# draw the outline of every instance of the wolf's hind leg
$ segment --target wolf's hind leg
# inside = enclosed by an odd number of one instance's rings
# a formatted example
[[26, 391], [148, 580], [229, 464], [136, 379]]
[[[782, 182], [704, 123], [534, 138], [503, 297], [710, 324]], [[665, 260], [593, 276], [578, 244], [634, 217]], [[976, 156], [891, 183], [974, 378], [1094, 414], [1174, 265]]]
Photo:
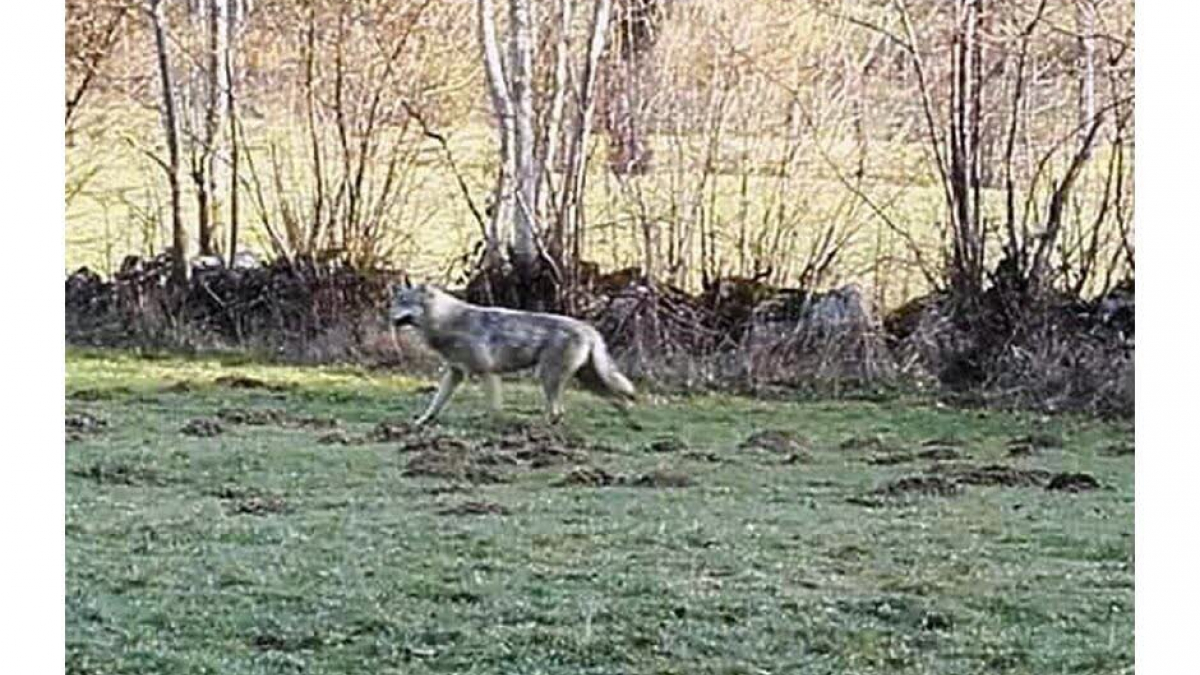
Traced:
[[546, 399], [546, 410], [551, 423], [556, 423], [561, 419], [563, 412], [560, 400], [567, 383], [588, 358], [588, 347], [583, 344], [567, 344], [562, 348], [549, 353], [545, 356], [539, 366], [540, 375]]
[[446, 404], [464, 378], [465, 374], [462, 370], [454, 367], [448, 367], [440, 382], [437, 392], [428, 408], [415, 422], [415, 426], [422, 426], [435, 418]]
[[494, 373], [487, 373], [482, 376], [483, 384], [490, 409], [493, 414], [497, 414], [501, 412], [502, 406], [502, 395], [500, 377]]

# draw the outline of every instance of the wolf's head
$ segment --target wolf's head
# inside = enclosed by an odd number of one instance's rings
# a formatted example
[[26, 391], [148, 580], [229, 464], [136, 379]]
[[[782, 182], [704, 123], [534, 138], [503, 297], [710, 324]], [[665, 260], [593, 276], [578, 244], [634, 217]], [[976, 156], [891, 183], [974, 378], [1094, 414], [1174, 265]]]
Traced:
[[404, 283], [392, 287], [392, 302], [389, 317], [392, 324], [397, 327], [408, 326], [420, 326], [425, 318], [429, 308], [429, 302], [434, 293], [424, 284], [412, 286], [406, 279]]

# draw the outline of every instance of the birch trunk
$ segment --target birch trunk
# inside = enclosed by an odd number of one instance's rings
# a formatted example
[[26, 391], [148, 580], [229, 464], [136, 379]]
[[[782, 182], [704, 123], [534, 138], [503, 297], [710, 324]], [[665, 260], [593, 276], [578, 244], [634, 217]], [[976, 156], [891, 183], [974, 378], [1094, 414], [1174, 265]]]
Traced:
[[167, 21], [162, 0], [148, 0], [151, 25], [155, 40], [157, 62], [162, 98], [162, 118], [168, 152], [168, 158], [164, 165], [169, 182], [172, 232], [172, 281], [181, 285], [187, 283], [187, 241], [182, 219], [181, 210], [179, 130], [167, 39]]
[[199, 246], [201, 255], [212, 255], [214, 251], [214, 235], [217, 227], [219, 207], [218, 201], [219, 185], [223, 173], [220, 158], [222, 148], [221, 131], [228, 107], [228, 70], [225, 63], [227, 53], [229, 5], [227, 0], [208, 0], [207, 23], [207, 54], [205, 98], [205, 120], [201, 151], [203, 204], [208, 208], [202, 216], [199, 237]]
[[534, 48], [530, 0], [510, 0], [510, 55], [511, 76], [509, 81], [513, 112], [513, 183], [515, 202], [513, 245], [513, 258], [518, 268], [526, 272], [531, 271], [535, 263], [537, 227], [535, 215], [538, 177], [535, 161], [534, 113], [532, 91], [533, 58]]
[[486, 244], [486, 257], [489, 264], [497, 264], [502, 258], [502, 243], [506, 241], [507, 225], [511, 223], [515, 209], [511, 183], [515, 169], [512, 150], [514, 145], [513, 130], [513, 105], [506, 80], [502, 55], [496, 33], [494, 0], [478, 0], [478, 27], [487, 83], [497, 125], [500, 149], [500, 162]]
[[[1096, 75], [1095, 58], [1095, 7], [1092, 0], [1077, 0], [1075, 9], [1076, 31], [1079, 35], [1080, 58], [1082, 62], [1078, 116], [1080, 139], [1085, 139], [1096, 112], [1095, 79]], [[1090, 157], [1090, 146], [1086, 151]]]
[[570, 143], [560, 209], [560, 219], [571, 232], [575, 249], [572, 258], [577, 261], [581, 253], [582, 223], [582, 203], [586, 182], [586, 145], [590, 135], [594, 116], [596, 81], [600, 66], [600, 60], [605, 48], [612, 8], [612, 0], [596, 0], [593, 7], [593, 18], [587, 56], [578, 93], [578, 98]]

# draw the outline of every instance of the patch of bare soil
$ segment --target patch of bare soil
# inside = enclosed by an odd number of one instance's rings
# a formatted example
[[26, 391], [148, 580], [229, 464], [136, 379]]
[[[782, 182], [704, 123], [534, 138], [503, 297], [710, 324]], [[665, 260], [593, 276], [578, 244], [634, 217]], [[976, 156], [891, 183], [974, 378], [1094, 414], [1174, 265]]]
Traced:
[[619, 484], [621, 476], [613, 474], [600, 467], [580, 466], [570, 470], [558, 481], [553, 484], [558, 487], [570, 487], [574, 486], [585, 487], [605, 487]]
[[613, 487], [620, 486], [650, 488], [680, 488], [694, 485], [694, 480], [686, 474], [676, 470], [662, 469], [655, 469], [645, 473], [633, 475], [611, 473], [599, 467], [581, 466], [572, 469], [553, 485], [557, 487]]
[[217, 417], [228, 423], [233, 424], [254, 426], [275, 425], [282, 425], [286, 418], [286, 412], [279, 409], [265, 408], [224, 408], [217, 411]]
[[279, 495], [253, 495], [245, 497], [229, 500], [226, 510], [229, 515], [245, 515], [264, 516], [285, 513], [289, 511], [288, 503]]
[[879, 434], [868, 436], [852, 436], [845, 439], [839, 444], [838, 449], [845, 451], [858, 451], [863, 450], [884, 453], [894, 452], [899, 449], [895, 444], [885, 439]]
[[674, 436], [666, 436], [654, 440], [648, 443], [645, 447], [645, 452], [656, 453], [676, 453], [685, 452], [690, 449], [689, 445], [683, 440]]
[[324, 445], [340, 445], [345, 446], [361, 444], [366, 440], [362, 438], [352, 437], [342, 430], [336, 430], [322, 435], [317, 439], [317, 443]]
[[692, 486], [694, 482], [690, 476], [676, 470], [660, 469], [655, 469], [649, 472], [628, 478], [623, 483], [635, 487], [658, 488], [679, 488]]
[[943, 474], [961, 484], [981, 486], [1026, 487], [1040, 487], [1046, 485], [1051, 477], [1050, 472], [1039, 469], [1023, 469], [1004, 465], [991, 464], [977, 467], [962, 466], [952, 467]]
[[945, 435], [927, 439], [920, 444], [925, 448], [937, 448], [942, 447], [957, 448], [964, 445], [964, 441], [960, 437], [953, 435]]
[[955, 448], [946, 446], [937, 446], [935, 447], [930, 447], [917, 453], [919, 459], [934, 461], [949, 461], [963, 459], [967, 456], [963, 452]]
[[785, 455], [807, 453], [809, 449], [809, 443], [788, 430], [763, 430], [753, 433], [741, 442], [738, 447], [741, 450], [756, 450]]
[[891, 452], [893, 453], [876, 454], [872, 455], [865, 459], [866, 464], [880, 466], [889, 466], [912, 462], [916, 460], [916, 455], [906, 452]]
[[1095, 477], [1089, 474], [1072, 472], [1064, 472], [1053, 475], [1045, 486], [1047, 490], [1077, 493], [1099, 489], [1101, 485]]
[[97, 416], [86, 412], [65, 415], [65, 422], [66, 441], [71, 442], [80, 440], [87, 434], [95, 434], [103, 431], [109, 426], [107, 421]]
[[467, 501], [453, 506], [442, 509], [437, 513], [447, 516], [488, 515], [507, 515], [511, 512], [508, 508], [496, 503], [480, 501]]
[[168, 482], [167, 478], [154, 467], [130, 463], [122, 461], [105, 461], [91, 464], [85, 467], [70, 469], [69, 474], [100, 484], [134, 486], [165, 486]]
[[236, 375], [231, 376], [222, 376], [218, 377], [214, 380], [214, 384], [224, 387], [235, 389], [261, 389], [273, 391], [285, 391], [293, 387], [291, 385], [283, 383], [269, 383], [258, 378]]
[[218, 421], [204, 418], [196, 418], [189, 420], [179, 431], [184, 435], [196, 437], [213, 437], [219, 435], [224, 432], [224, 428]]
[[281, 409], [275, 408], [225, 408], [218, 411], [217, 416], [226, 423], [253, 426], [263, 426], [267, 425], [309, 429], [331, 429], [340, 426], [340, 421], [335, 418], [301, 415], [292, 415]]
[[426, 452], [449, 454], [465, 454], [469, 452], [472, 446], [466, 441], [457, 437], [438, 435], [422, 435], [409, 438], [399, 446], [399, 452], [403, 453]]
[[372, 443], [383, 443], [403, 440], [419, 430], [415, 428], [408, 422], [393, 422], [381, 421], [366, 435], [365, 440]]
[[1026, 443], [1016, 443], [1008, 445], [1007, 456], [1015, 458], [1022, 458], [1034, 456], [1040, 453], [1040, 449], [1032, 444]]
[[160, 393], [175, 394], [184, 394], [194, 392], [197, 388], [193, 382], [186, 380], [179, 380], [164, 386], [159, 389]]
[[509, 478], [495, 469], [479, 462], [476, 458], [471, 456], [470, 449], [464, 442], [464, 449], [447, 451], [434, 449], [414, 450], [402, 474], [408, 476], [422, 476], [480, 484], [492, 484], [508, 482]]
[[1061, 434], [1045, 431], [1039, 431], [1011, 439], [1008, 445], [1012, 447], [1029, 445], [1036, 449], [1049, 449], [1062, 448], [1065, 444], [1065, 440]]
[[960, 494], [962, 490], [961, 486], [955, 482], [938, 476], [926, 475], [924, 476], [906, 476], [891, 482], [876, 490], [874, 494], [890, 497], [897, 497], [910, 495], [925, 496], [948, 497]]
[[1133, 456], [1135, 449], [1133, 443], [1125, 442], [1115, 442], [1107, 445], [1100, 449], [1100, 454], [1106, 456], [1114, 457]]
[[[727, 460], [715, 452], [709, 451], [688, 451], [682, 455], [687, 459], [694, 461], [710, 463], [725, 463]], [[783, 463], [789, 463], [786, 457]]]
[[106, 401], [134, 394], [131, 389], [124, 386], [118, 386], [104, 389], [94, 388], [87, 388], [74, 391], [67, 394], [67, 398], [71, 400], [86, 402]]

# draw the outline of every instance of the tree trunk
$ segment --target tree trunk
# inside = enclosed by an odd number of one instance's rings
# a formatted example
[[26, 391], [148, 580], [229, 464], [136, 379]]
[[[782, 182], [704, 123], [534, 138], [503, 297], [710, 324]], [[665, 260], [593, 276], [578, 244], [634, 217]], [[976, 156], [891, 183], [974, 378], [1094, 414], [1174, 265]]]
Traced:
[[221, 181], [222, 165], [220, 161], [222, 130], [228, 104], [228, 69], [225, 62], [228, 48], [228, 34], [229, 0], [208, 0], [207, 23], [207, 49], [205, 117], [202, 154], [203, 189], [207, 211], [201, 221], [203, 225], [199, 234], [199, 246], [201, 255], [214, 255], [214, 235], [217, 228], [219, 208], [218, 185]]
[[[1075, 10], [1076, 31], [1079, 35], [1079, 42], [1081, 65], [1081, 74], [1078, 119], [1079, 132], [1081, 141], [1085, 139], [1096, 113], [1095, 80], [1096, 76], [1095, 57], [1095, 7], [1092, 0], [1077, 0]], [[1090, 144], [1088, 144], [1088, 153], [1090, 156]]]
[[649, 57], [657, 36], [657, 23], [660, 11], [659, 0], [622, 0], [623, 6], [619, 8], [618, 31], [618, 64], [608, 78], [608, 88], [606, 119], [610, 139], [609, 163], [611, 170], [619, 174], [643, 174], [649, 170], [653, 154], [646, 141], [643, 126], [643, 89], [650, 63]]
[[507, 239], [506, 232], [515, 212], [513, 194], [511, 187], [514, 168], [512, 149], [514, 145], [513, 130], [514, 111], [504, 71], [503, 60], [496, 33], [494, 0], [478, 0], [478, 27], [487, 83], [498, 130], [500, 153], [500, 162], [488, 229], [485, 258], [488, 265], [497, 266], [503, 258], [503, 244]]
[[237, 132], [238, 122], [236, 87], [236, 42], [240, 23], [244, 16], [245, 8], [236, 0], [230, 5], [226, 21], [226, 40], [224, 46], [224, 62], [226, 89], [226, 104], [228, 115], [228, 138], [230, 153], [229, 194], [229, 235], [228, 264], [232, 265], [237, 252], [240, 222], [239, 207], [239, 197], [240, 161]]
[[187, 258], [187, 241], [182, 219], [181, 208], [179, 130], [170, 63], [169, 50], [166, 35], [167, 31], [164, 0], [148, 0], [152, 30], [154, 35], [162, 98], [162, 116], [168, 152], [168, 158], [164, 165], [168, 177], [172, 228], [172, 281], [180, 286], [186, 284], [188, 275]]
[[535, 213], [538, 175], [534, 159], [535, 153], [534, 115], [532, 89], [534, 45], [532, 35], [530, 0], [510, 0], [510, 57], [511, 75], [509, 85], [514, 115], [513, 126], [513, 157], [515, 204], [513, 240], [512, 239], [514, 263], [524, 273], [530, 273], [535, 265], [537, 228]]
[[[556, 16], [556, 47], [552, 98], [546, 120], [538, 186], [538, 213], [548, 213], [552, 206], [551, 202], [554, 191], [552, 178], [553, 167], [561, 166], [559, 159], [563, 134], [562, 124], [568, 87], [570, 46], [569, 34], [572, 12], [572, 0], [558, 0], [559, 7]], [[551, 247], [561, 259], [563, 242], [561, 228], [556, 226], [551, 241]]]
[[572, 261], [577, 263], [581, 253], [583, 196], [586, 185], [586, 144], [591, 132], [594, 114], [596, 83], [600, 67], [600, 61], [605, 49], [612, 8], [612, 0], [596, 0], [593, 7], [593, 19], [588, 51], [581, 80], [568, 152], [559, 216], [563, 229], [569, 232], [574, 246]]

